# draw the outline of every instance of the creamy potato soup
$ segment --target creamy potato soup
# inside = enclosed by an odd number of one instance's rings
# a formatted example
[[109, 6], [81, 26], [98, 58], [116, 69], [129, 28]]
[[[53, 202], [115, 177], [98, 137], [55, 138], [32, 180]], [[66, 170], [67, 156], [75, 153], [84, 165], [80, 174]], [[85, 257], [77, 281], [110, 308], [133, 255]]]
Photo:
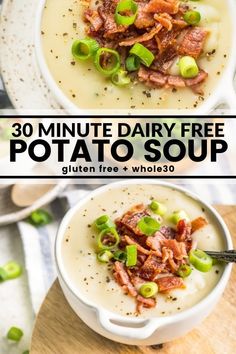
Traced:
[[166, 213], [161, 218], [161, 225], [167, 225], [175, 227], [169, 220], [171, 214], [177, 210], [185, 210], [191, 221], [200, 217], [206, 219], [208, 224], [192, 233], [193, 242], [198, 249], [219, 251], [224, 249], [225, 245], [216, 222], [208, 213], [201, 204], [184, 194], [169, 187], [154, 185], [131, 185], [127, 187], [123, 186], [105, 192], [92, 198], [75, 214], [70, 223], [64, 237], [61, 249], [64, 268], [75, 287], [90, 301], [106, 309], [124, 316], [135, 316], [148, 317], [165, 316], [177, 313], [192, 307], [210, 293], [220, 279], [223, 269], [222, 265], [216, 264], [207, 272], [200, 271], [193, 267], [190, 275], [182, 280], [185, 288], [175, 289], [166, 293], [157, 292], [155, 299], [157, 305], [153, 308], [144, 308], [138, 315], [135, 300], [131, 295], [125, 295], [123, 289], [115, 280], [109, 263], [101, 263], [97, 258], [96, 251], [96, 242], [97, 232], [93, 225], [96, 218], [106, 213], [112, 221], [126, 213], [132, 206], [143, 203], [148, 205], [153, 198], [166, 206]]
[[[47, 0], [43, 14], [41, 30], [43, 51], [50, 71], [56, 83], [66, 96], [78, 107], [86, 109], [129, 109], [192, 109], [200, 106], [214, 91], [223, 73], [228, 60], [231, 44], [231, 16], [228, 10], [227, 1], [217, 0], [203, 0], [196, 2], [191, 1], [186, 2], [193, 10], [201, 13], [201, 20], [198, 24], [199, 27], [204, 27], [208, 33], [203, 52], [198, 60], [199, 67], [208, 73], [207, 79], [203, 82], [202, 87], [204, 94], [194, 93], [189, 87], [181, 88], [171, 88], [151, 89], [142, 83], [135, 81], [127, 86], [117, 87], [96, 70], [91, 60], [85, 61], [74, 61], [71, 52], [71, 47], [74, 40], [86, 38], [85, 25], [82, 16], [85, 9], [86, 2], [73, 0]], [[176, 61], [170, 69], [170, 74], [175, 75], [179, 69]]]

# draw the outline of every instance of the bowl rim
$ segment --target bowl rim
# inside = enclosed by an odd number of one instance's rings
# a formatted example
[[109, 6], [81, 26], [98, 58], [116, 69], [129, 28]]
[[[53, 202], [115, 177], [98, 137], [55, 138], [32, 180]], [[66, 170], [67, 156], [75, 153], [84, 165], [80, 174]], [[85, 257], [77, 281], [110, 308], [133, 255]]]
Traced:
[[210, 292], [201, 300], [190, 308], [168, 316], [162, 317], [142, 317], [138, 318], [129, 316], [129, 318], [103, 308], [98, 304], [87, 299], [80, 291], [78, 287], [74, 286], [63, 264], [62, 249], [62, 241], [68, 226], [74, 216], [83, 205], [93, 197], [101, 194], [109, 189], [116, 189], [122, 186], [137, 185], [145, 184], [162, 186], [174, 189], [183, 193], [198, 202], [202, 204], [211, 215], [218, 222], [218, 226], [222, 229], [222, 235], [226, 244], [226, 249], [232, 249], [233, 247], [232, 240], [228, 229], [224, 221], [220, 215], [212, 206], [205, 202], [196, 194], [178, 185], [163, 181], [153, 179], [149, 180], [145, 179], [135, 180], [123, 180], [105, 185], [96, 189], [87, 195], [68, 211], [62, 220], [56, 236], [54, 249], [55, 255], [56, 266], [59, 277], [76, 299], [83, 303], [86, 307], [91, 308], [99, 314], [101, 312], [113, 320], [123, 321], [125, 323], [131, 323], [135, 324], [147, 320], [160, 323], [161, 321], [166, 322], [175, 322], [195, 315], [202, 309], [210, 303], [214, 302], [214, 300], [226, 287], [232, 268], [232, 264], [227, 264], [218, 282]]
[[[234, 33], [236, 36], [236, 21], [234, 21], [233, 15], [236, 11], [236, 2], [233, 0], [227, 0], [228, 8], [230, 14], [232, 30], [232, 36], [230, 49], [228, 55], [228, 61], [219, 80], [218, 80], [215, 88], [211, 94], [199, 108], [189, 109], [182, 109], [178, 110], [174, 109], [162, 109], [160, 113], [153, 109], [156, 112], [147, 113], [151, 115], [169, 115], [171, 110], [173, 114], [179, 115], [184, 114], [204, 114], [208, 113], [218, 105], [224, 102], [230, 102], [231, 97], [235, 98], [236, 94], [234, 90], [233, 83], [234, 75], [236, 67], [236, 58], [234, 54], [236, 51], [236, 41], [234, 41]], [[46, 83], [54, 94], [55, 98], [62, 107], [64, 109], [73, 114], [77, 112], [84, 115], [89, 115], [91, 110], [88, 108], [84, 109], [79, 107], [70, 100], [57, 84], [47, 64], [45, 56], [43, 52], [42, 43], [41, 26], [44, 8], [47, 0], [39, 0], [39, 4], [37, 10], [35, 25], [34, 42], [35, 46], [36, 58], [39, 68]], [[136, 110], [140, 113], [131, 112], [128, 108], [126, 110], [128, 114], [134, 115], [143, 114], [142, 109]], [[106, 111], [115, 113], [113, 109], [102, 109], [103, 113]], [[224, 90], [227, 84], [227, 91]], [[97, 113], [97, 109], [93, 109]]]

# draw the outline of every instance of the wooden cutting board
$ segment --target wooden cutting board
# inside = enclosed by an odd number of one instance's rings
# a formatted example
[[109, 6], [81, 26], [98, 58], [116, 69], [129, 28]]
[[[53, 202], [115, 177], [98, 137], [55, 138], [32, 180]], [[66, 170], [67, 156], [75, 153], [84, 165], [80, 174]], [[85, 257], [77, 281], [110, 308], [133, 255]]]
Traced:
[[[201, 325], [185, 336], [172, 342], [164, 344], [163, 346], [141, 347], [123, 345], [108, 340], [89, 329], [75, 314], [66, 301], [60, 287], [58, 280], [54, 283], [45, 300], [37, 317], [32, 339], [31, 354], [102, 354], [152, 354], [156, 353], [161, 354], [232, 354], [236, 353], [236, 292], [235, 288], [236, 282], [236, 266], [234, 266], [230, 281], [224, 294], [214, 311]], [[223, 217], [230, 230], [236, 247], [236, 206], [216, 206], [217, 209]]]

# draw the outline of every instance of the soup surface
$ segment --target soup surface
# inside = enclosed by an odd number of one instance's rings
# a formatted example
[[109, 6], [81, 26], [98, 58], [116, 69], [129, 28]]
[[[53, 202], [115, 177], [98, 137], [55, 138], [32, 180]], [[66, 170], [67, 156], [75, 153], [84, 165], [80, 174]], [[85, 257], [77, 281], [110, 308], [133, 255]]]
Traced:
[[212, 94], [223, 72], [229, 56], [231, 44], [231, 23], [226, 0], [202, 0], [198, 2], [189, 1], [191, 8], [200, 11], [202, 19], [199, 25], [204, 27], [209, 32], [204, 54], [211, 53], [211, 55], [204, 55], [198, 61], [202, 69], [210, 75], [203, 84], [204, 97], [196, 94], [189, 88], [173, 89], [151, 89], [140, 83], [131, 84], [126, 87], [119, 88], [103, 77], [94, 67], [91, 61], [85, 61], [75, 62], [71, 54], [71, 47], [74, 39], [81, 39], [85, 37], [85, 25], [82, 19], [82, 15], [86, 2], [75, 0], [47, 0], [42, 20], [42, 45], [48, 67], [57, 84], [67, 97], [78, 107], [86, 109], [124, 109], [128, 110], [137, 109], [192, 109], [197, 107]]
[[[89, 200], [76, 214], [73, 218], [64, 236], [62, 247], [62, 254], [65, 270], [76, 288], [89, 300], [113, 312], [126, 316], [136, 316], [136, 305], [133, 297], [124, 294], [122, 289], [115, 281], [107, 265], [103, 263], [98, 262], [95, 251], [96, 243], [95, 239], [96, 235], [96, 231], [91, 226], [96, 218], [106, 213], [113, 220], [122, 215], [134, 205], [142, 203], [149, 204], [152, 197], [160, 202], [165, 204], [168, 210], [166, 215], [163, 219], [163, 224], [168, 226], [168, 218], [174, 211], [182, 209], [188, 213], [190, 220], [194, 220], [200, 216], [204, 217], [209, 224], [193, 233], [193, 239], [197, 241], [197, 248], [204, 250], [224, 250], [224, 243], [221, 237], [219, 229], [215, 222], [200, 204], [189, 197], [179, 192], [168, 187], [153, 185], [131, 185], [126, 188], [125, 186], [112, 190], [108, 190], [104, 193]], [[203, 273], [193, 268], [191, 275], [184, 279], [186, 289], [176, 289], [171, 291], [167, 294], [157, 294], [157, 303], [155, 308], [143, 310], [140, 316], [145, 317], [165, 316], [179, 312], [191, 307], [202, 299], [214, 288], [222, 274], [223, 267], [218, 264], [213, 266], [209, 272]]]

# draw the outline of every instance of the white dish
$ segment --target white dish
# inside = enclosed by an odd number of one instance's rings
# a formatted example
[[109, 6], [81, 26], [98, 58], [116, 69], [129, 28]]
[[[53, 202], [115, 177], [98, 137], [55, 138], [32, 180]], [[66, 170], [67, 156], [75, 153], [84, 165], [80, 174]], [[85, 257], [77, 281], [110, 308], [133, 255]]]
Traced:
[[[132, 181], [123, 181], [107, 185], [96, 190], [90, 194], [67, 213], [60, 226], [56, 240], [55, 249], [56, 260], [59, 279], [64, 293], [69, 303], [77, 314], [87, 325], [100, 334], [112, 340], [128, 344], [139, 345], [149, 345], [167, 342], [184, 334], [191, 330], [205, 318], [209, 314], [220, 297], [225, 288], [230, 275], [232, 265], [226, 265], [222, 275], [219, 281], [212, 291], [202, 300], [190, 308], [179, 313], [161, 318], [157, 317], [145, 319], [140, 319], [133, 317], [128, 318], [107, 310], [97, 303], [88, 300], [79, 288], [75, 286], [64, 266], [62, 254], [62, 241], [65, 235], [67, 228], [71, 223], [72, 218], [85, 203], [92, 198], [102, 194], [109, 189], [114, 189], [129, 185], [134, 185], [138, 182]], [[232, 249], [232, 243], [229, 232], [222, 219], [214, 209], [198, 197], [184, 189], [168, 183], [161, 182], [154, 180], [141, 180], [138, 184], [149, 184], [156, 185], [167, 186], [187, 195], [201, 204], [207, 211], [217, 224], [220, 230], [227, 249]]]

